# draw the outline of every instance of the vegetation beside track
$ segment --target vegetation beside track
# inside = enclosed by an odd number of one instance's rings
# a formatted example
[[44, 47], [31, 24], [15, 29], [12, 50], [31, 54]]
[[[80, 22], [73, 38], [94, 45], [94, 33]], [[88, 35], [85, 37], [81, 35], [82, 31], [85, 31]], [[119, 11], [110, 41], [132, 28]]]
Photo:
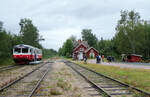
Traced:
[[46, 59], [51, 58], [57, 56], [57, 51], [56, 51], [52, 49], [42, 49], [43, 57], [43, 59]]
[[123, 68], [111, 66], [106, 66], [99, 64], [86, 64], [82, 62], [74, 62], [82, 66], [86, 67], [95, 71], [101, 73], [105, 75], [116, 79], [125, 83], [136, 87], [145, 91], [146, 91], [150, 92], [150, 72], [149, 70], [141, 69], [137, 69]]
[[11, 65], [15, 65], [15, 64], [12, 58], [8, 58], [6, 59], [0, 60], [0, 67], [5, 66]]

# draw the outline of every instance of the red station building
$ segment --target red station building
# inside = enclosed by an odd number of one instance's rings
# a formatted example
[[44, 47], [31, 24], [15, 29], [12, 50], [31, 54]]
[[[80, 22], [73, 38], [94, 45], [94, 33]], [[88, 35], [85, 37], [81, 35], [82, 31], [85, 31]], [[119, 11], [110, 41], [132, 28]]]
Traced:
[[88, 59], [89, 58], [96, 58], [96, 57], [99, 53], [95, 48], [91, 47], [90, 48], [87, 42], [88, 41], [84, 41], [78, 40], [78, 43], [74, 43], [73, 56], [74, 59], [83, 60], [83, 56], [86, 55]]

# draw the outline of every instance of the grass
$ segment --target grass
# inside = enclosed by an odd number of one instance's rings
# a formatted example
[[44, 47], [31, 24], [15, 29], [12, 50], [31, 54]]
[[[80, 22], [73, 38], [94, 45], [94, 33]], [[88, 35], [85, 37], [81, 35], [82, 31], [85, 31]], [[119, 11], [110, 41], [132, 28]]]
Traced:
[[91, 69], [95, 71], [111, 77], [121, 81], [125, 83], [129, 84], [143, 90], [150, 92], [150, 70], [140, 69], [135, 69], [123, 68], [111, 66], [107, 66], [98, 64], [85, 64], [82, 62], [75, 62], [80, 65]]
[[63, 78], [59, 78], [59, 80], [58, 78], [56, 84], [54, 84], [50, 87], [51, 86], [47, 87], [50, 88], [50, 95], [62, 95], [63, 94], [63, 90], [66, 90], [67, 91], [71, 89], [71, 84], [69, 84], [69, 82], [64, 80]]
[[62, 95], [62, 92], [57, 88], [55, 87], [50, 89], [50, 94], [53, 95]]
[[71, 88], [71, 84], [68, 83], [70, 82], [65, 81], [62, 79], [58, 79], [57, 86], [60, 87], [65, 90], [70, 90]]
[[11, 65], [15, 64], [13, 60], [14, 59], [8, 58], [6, 59], [0, 59], [0, 67], [5, 66]]

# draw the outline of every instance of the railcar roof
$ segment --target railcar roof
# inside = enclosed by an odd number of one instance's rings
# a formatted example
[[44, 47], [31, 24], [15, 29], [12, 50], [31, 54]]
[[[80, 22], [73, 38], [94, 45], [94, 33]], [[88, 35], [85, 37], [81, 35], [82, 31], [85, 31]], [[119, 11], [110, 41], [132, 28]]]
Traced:
[[15, 45], [14, 48], [25, 47], [33, 48], [38, 49], [38, 48], [28, 45], [22, 44], [18, 44], [20, 45]]

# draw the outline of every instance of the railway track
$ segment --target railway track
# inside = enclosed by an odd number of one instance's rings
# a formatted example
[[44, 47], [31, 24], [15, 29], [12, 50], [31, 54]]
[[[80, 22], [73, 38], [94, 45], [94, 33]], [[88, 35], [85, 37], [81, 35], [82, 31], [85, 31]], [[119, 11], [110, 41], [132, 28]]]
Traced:
[[12, 66], [8, 66], [2, 67], [0, 68], [0, 72], [6, 71], [9, 70], [19, 67], [23, 67], [24, 66], [14, 65], [10, 65]]
[[119, 81], [104, 75], [96, 72], [92, 70], [87, 68], [71, 62], [69, 61], [64, 61], [64, 63], [70, 67], [76, 72], [80, 75], [88, 82], [98, 91], [99, 91], [102, 96], [107, 97], [150, 97], [150, 93], [148, 93], [146, 92], [129, 85], [121, 82]]
[[35, 92], [38, 87], [39, 87], [41, 82], [44, 78], [48, 72], [50, 68], [52, 62], [47, 62], [39, 66], [30, 72], [19, 78], [8, 84], [2, 88], [0, 90], [0, 97], [26, 97], [24, 96], [28, 97], [32, 97], [32, 96]]

